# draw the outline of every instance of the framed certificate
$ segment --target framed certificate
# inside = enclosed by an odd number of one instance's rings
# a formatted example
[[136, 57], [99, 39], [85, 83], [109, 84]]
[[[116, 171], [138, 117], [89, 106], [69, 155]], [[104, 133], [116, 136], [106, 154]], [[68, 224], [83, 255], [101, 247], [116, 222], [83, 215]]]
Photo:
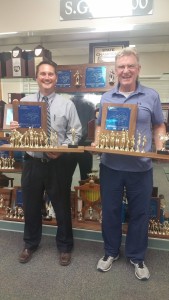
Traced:
[[104, 103], [103, 106], [102, 115], [101, 128], [101, 132], [103, 133], [107, 133], [111, 131], [121, 132], [123, 130], [128, 131], [128, 133], [129, 137], [130, 137], [135, 134], [136, 123], [137, 115], [137, 105], [135, 104], [120, 104]]
[[121, 42], [117, 42], [99, 43], [90, 43], [89, 46], [89, 63], [98, 63], [113, 62], [115, 61], [115, 57], [118, 51], [122, 50], [124, 47], [128, 47], [129, 46], [129, 42], [127, 41], [119, 41]]
[[29, 128], [33, 128], [37, 131], [39, 131], [43, 129], [46, 133], [47, 131], [47, 110], [46, 103], [44, 102], [14, 102], [13, 105], [13, 119], [19, 123], [19, 127], [17, 130], [23, 133], [29, 129]]

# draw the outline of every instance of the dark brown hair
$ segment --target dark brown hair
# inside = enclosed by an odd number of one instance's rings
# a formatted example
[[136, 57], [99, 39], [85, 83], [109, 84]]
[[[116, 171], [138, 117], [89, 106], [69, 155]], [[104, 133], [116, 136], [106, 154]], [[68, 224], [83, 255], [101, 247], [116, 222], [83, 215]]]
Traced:
[[37, 77], [37, 76], [39, 69], [40, 66], [45, 64], [49, 65], [53, 67], [55, 71], [56, 76], [57, 74], [57, 64], [55, 62], [48, 60], [44, 60], [40, 62], [36, 67], [36, 79]]

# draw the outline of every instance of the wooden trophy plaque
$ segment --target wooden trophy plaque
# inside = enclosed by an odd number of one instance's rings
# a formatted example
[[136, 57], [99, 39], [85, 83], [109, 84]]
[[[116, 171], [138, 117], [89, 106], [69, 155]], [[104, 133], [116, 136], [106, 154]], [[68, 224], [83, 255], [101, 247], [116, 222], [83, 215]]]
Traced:
[[135, 133], [137, 114], [137, 105], [135, 104], [126, 104], [108, 103], [104, 103], [103, 106], [102, 116], [101, 127], [101, 133], [109, 133], [113, 131], [121, 133], [121, 131], [128, 131], [128, 135], [130, 139]]
[[47, 114], [46, 109], [47, 111], [46, 103], [44, 102], [28, 102], [22, 101], [24, 102], [13, 102], [13, 120], [17, 121], [18, 122], [20, 127], [17, 130], [22, 133], [26, 132], [29, 128], [33, 128], [34, 129], [38, 132], [42, 130], [43, 129], [47, 134]]

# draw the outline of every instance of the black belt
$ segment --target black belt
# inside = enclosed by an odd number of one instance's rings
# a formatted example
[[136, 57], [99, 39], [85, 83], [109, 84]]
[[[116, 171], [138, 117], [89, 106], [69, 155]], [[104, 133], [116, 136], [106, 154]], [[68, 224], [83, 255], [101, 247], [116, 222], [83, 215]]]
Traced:
[[29, 160], [29, 159], [44, 163], [47, 163], [52, 160], [48, 158], [42, 158], [34, 157], [30, 156], [27, 152], [24, 157], [24, 160]]

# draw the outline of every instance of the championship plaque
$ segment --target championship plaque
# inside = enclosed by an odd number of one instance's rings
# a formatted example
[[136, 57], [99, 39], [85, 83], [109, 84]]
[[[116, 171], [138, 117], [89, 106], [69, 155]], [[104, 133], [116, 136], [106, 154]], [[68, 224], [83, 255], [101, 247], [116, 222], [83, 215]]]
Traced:
[[32, 51], [28, 52], [27, 56], [28, 66], [28, 77], [33, 78], [35, 78], [36, 71], [36, 67], [41, 61], [46, 60], [52, 60], [52, 56], [50, 51], [39, 45]]
[[130, 137], [135, 134], [136, 123], [137, 115], [137, 105], [135, 104], [121, 104], [113, 103], [115, 104], [109, 103], [104, 103], [103, 106], [102, 117], [101, 128], [101, 132], [103, 133], [107, 133], [113, 131], [119, 132], [124, 131], [122, 130], [128, 131], [128, 136]]
[[129, 46], [129, 42], [127, 41], [119, 41], [117, 42], [99, 43], [90, 43], [89, 46], [89, 63], [100, 63], [109, 62], [113, 62], [115, 61], [115, 57], [118, 51], [122, 50], [124, 47], [128, 47]]
[[98, 67], [90, 67], [86, 68], [85, 83], [86, 88], [104, 88], [106, 85], [106, 67], [104, 66], [100, 66]]
[[14, 78], [21, 77], [26, 77], [27, 75], [27, 56], [26, 52], [19, 48], [20, 47], [15, 47], [12, 51], [11, 57], [12, 58], [7, 61], [6, 62], [6, 75], [8, 78], [11, 77], [16, 77]]
[[[1, 74], [2, 79], [3, 77], [7, 77], [7, 69], [8, 67], [11, 63], [11, 53], [9, 52], [2, 52], [4, 53], [0, 53], [0, 58]], [[8, 71], [9, 73], [9, 70]]]
[[56, 85], [56, 87], [61, 88], [67, 88], [71, 87], [71, 77], [72, 71], [70, 70], [59, 70], [57, 73], [58, 77]]
[[23, 205], [23, 201], [22, 192], [21, 188], [16, 188], [16, 191], [14, 192], [16, 192], [15, 205], [18, 206], [22, 207]]
[[43, 129], [47, 134], [47, 110], [46, 103], [44, 102], [13, 102], [13, 120], [17, 121], [19, 123], [19, 127], [18, 129], [22, 134], [30, 128], [34, 128], [37, 132], [42, 130]]

